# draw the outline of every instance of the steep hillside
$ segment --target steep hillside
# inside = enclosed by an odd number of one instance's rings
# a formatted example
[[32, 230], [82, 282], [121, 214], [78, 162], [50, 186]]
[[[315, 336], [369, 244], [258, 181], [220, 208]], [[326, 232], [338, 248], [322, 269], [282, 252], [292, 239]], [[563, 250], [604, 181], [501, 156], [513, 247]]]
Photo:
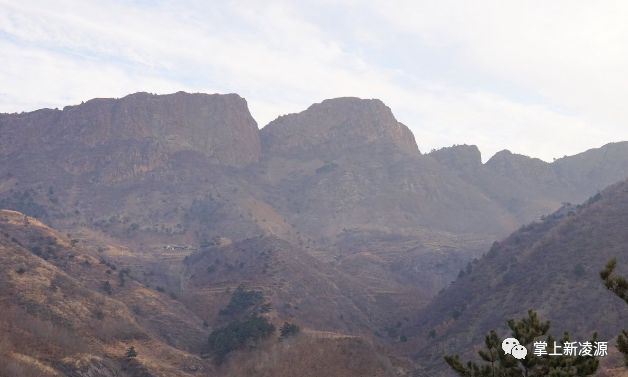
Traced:
[[[208, 334], [221, 323], [215, 317], [202, 320], [192, 312], [200, 306], [190, 305], [191, 311], [175, 296], [158, 287], [152, 289], [141, 283], [133, 271], [104, 258], [101, 251], [92, 250], [73, 239], [69, 239], [38, 221], [17, 212], [2, 210], [0, 214], [0, 301], [3, 305], [0, 320], [0, 376], [138, 377], [165, 376], [289, 376], [301, 370], [303, 375], [327, 374], [351, 377], [363, 376], [367, 372], [374, 376], [392, 376], [411, 369], [411, 363], [392, 363], [381, 350], [362, 338], [335, 332], [312, 331], [305, 326], [300, 333], [284, 341], [275, 334], [255, 347], [234, 352], [224, 365], [216, 365], [205, 356]], [[278, 326], [284, 321], [295, 317], [272, 309], [266, 315]], [[224, 301], [202, 303], [212, 313], [223, 307]], [[137, 357], [129, 358], [124, 355], [131, 345], [137, 350]]]
[[[206, 332], [200, 320], [179, 303], [159, 292], [148, 289], [137, 281], [126, 271], [88, 251], [34, 219], [12, 211], [0, 211], [0, 299], [3, 309], [0, 321], [3, 336], [1, 352], [0, 375], [17, 376], [85, 376], [90, 375], [113, 376], [158, 375], [187, 376], [196, 375], [191, 370], [207, 370], [210, 366], [196, 354], [205, 341]], [[130, 345], [135, 346], [141, 356], [132, 360], [122, 357]]]
[[[376, 284], [354, 277], [328, 264], [323, 263], [304, 250], [276, 237], [263, 237], [209, 247], [187, 257], [185, 261], [186, 267], [182, 284], [182, 301], [198, 315], [212, 323], [220, 320], [219, 310], [227, 303], [231, 294], [240, 285], [263, 292], [279, 318], [285, 318], [309, 328], [372, 336], [372, 329], [384, 329], [409, 316], [416, 307], [422, 305], [429, 295], [424, 289], [417, 287], [406, 287], [393, 281], [382, 281]], [[396, 306], [396, 312], [389, 311], [391, 304]]]
[[551, 321], [553, 334], [558, 335], [567, 330], [574, 338], [581, 339], [598, 330], [601, 339], [614, 343], [614, 338], [622, 326], [628, 323], [628, 311], [624, 303], [606, 290], [600, 280], [599, 273], [609, 259], [616, 257], [620, 267], [619, 273], [627, 276], [628, 256], [628, 234], [625, 230], [628, 225], [628, 180], [602, 191], [581, 206], [567, 206], [542, 220], [525, 226], [502, 241], [495, 244], [483, 258], [469, 265], [454, 283], [437, 297], [420, 315], [413, 330], [415, 337], [411, 342], [423, 363], [438, 370], [446, 370], [442, 355], [456, 353], [467, 353], [483, 341], [483, 335], [491, 329], [496, 329], [502, 334], [506, 333], [504, 326], [507, 319], [523, 317], [528, 309], [538, 310], [540, 316]]
[[230, 370], [229, 377], [246, 377], [250, 376], [271, 377], [309, 377], [330, 376], [339, 377], [366, 376], [373, 377], [412, 376], [412, 369], [406, 369], [408, 363], [393, 361], [379, 354], [374, 346], [360, 338], [317, 331], [309, 331], [296, 338], [277, 343], [269, 348], [255, 351], [251, 354], [234, 357], [227, 366]]

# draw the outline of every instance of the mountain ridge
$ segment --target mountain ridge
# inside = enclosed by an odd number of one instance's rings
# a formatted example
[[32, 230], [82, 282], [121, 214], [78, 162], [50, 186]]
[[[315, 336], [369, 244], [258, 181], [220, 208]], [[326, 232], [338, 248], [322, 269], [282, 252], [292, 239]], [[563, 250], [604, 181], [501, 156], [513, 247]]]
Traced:
[[419, 153], [413, 134], [406, 126], [396, 120], [390, 109], [381, 101], [377, 99], [362, 99], [354, 97], [342, 97], [326, 100], [312, 105], [302, 112], [278, 117], [260, 130], [264, 150], [268, 153], [290, 154], [296, 151], [307, 154], [311, 149], [320, 148], [331, 157], [346, 149], [377, 143], [386, 143], [406, 153]]
[[[248, 111], [246, 100], [235, 94], [190, 94], [182, 92], [166, 95], [153, 95], [141, 92], [129, 95], [119, 99], [104, 98], [91, 100], [75, 106], [67, 106], [62, 110], [49, 110], [20, 114], [9, 114], [0, 119], [0, 128], [5, 136], [0, 143], [0, 155], [15, 153], [28, 145], [38, 145], [45, 151], [55, 147], [64, 147], [71, 150], [77, 147], [82, 150], [118, 142], [139, 141], [148, 141], [171, 153], [183, 150], [192, 150], [201, 153], [222, 164], [240, 166], [255, 162], [259, 159], [260, 147], [257, 124]], [[45, 131], [35, 125], [42, 123], [47, 125]]]
[[119, 100], [98, 100], [61, 111], [49, 110], [19, 115], [0, 116], [0, 133], [8, 136], [0, 141], [0, 206], [40, 218], [49, 225], [98, 251], [137, 277], [139, 283], [172, 293], [195, 317], [213, 325], [230, 292], [243, 282], [264, 293], [275, 307], [272, 318], [292, 320], [314, 330], [334, 331], [393, 347], [414, 342], [410, 319], [453, 280], [466, 264], [522, 225], [561, 208], [564, 202], [580, 202], [595, 194], [601, 185], [624, 179], [628, 174], [628, 143], [617, 143], [550, 163], [504, 151], [483, 164], [477, 146], [457, 146], [422, 155], [410, 130], [395, 119], [391, 110], [379, 100], [344, 98], [322, 101], [299, 113], [280, 117], [259, 131], [243, 99], [236, 95], [173, 94], [164, 97], [142, 93]]

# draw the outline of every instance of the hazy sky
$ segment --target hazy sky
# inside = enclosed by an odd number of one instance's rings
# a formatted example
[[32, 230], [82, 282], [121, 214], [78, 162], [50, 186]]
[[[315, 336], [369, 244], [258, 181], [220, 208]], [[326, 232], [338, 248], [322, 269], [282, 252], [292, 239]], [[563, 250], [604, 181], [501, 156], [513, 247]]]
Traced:
[[95, 97], [118, 97], [137, 91], [164, 93], [179, 91], [237, 93], [246, 98], [260, 128], [279, 115], [303, 110], [311, 104], [331, 97], [352, 96], [383, 99], [400, 121], [411, 127], [422, 151], [462, 143], [479, 145], [485, 160], [501, 148], [548, 160], [628, 138], [628, 1], [527, 0], [347, 1], [324, 0], [304, 1], [64, 1], [0, 0], [0, 112], [15, 112], [74, 104]]

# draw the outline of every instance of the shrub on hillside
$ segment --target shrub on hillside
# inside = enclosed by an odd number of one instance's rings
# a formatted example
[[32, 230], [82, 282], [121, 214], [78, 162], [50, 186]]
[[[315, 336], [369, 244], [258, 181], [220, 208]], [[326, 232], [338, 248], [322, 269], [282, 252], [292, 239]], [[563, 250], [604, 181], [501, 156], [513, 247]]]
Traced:
[[233, 293], [227, 307], [220, 311], [220, 315], [230, 317], [230, 318], [241, 316], [251, 309], [261, 304], [263, 300], [262, 292], [250, 290], [246, 290], [243, 286], [239, 286]]
[[280, 334], [281, 338], [287, 338], [291, 336], [297, 335], [300, 331], [300, 327], [297, 325], [292, 323], [286, 322], [284, 322], [280, 329]]
[[266, 318], [258, 316], [253, 316], [243, 321], [234, 321], [223, 327], [215, 330], [210, 335], [208, 341], [208, 346], [210, 351], [214, 357], [214, 361], [218, 364], [222, 363], [228, 354], [233, 351], [243, 348], [269, 336], [274, 332], [275, 328]]
[[102, 290], [109, 295], [111, 295], [113, 292], [112, 287], [109, 281], [104, 281], [102, 284]]
[[134, 358], [138, 356], [138, 354], [134, 347], [135, 346], [132, 346], [128, 348], [125, 354], [126, 357], [129, 358]]

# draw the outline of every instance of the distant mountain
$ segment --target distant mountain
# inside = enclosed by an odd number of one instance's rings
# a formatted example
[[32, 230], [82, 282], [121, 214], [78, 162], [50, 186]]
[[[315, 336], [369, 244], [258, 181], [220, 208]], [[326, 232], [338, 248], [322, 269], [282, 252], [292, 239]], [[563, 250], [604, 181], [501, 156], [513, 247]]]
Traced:
[[[238, 96], [177, 93], [168, 95], [134, 94], [118, 99], [97, 99], [61, 110], [41, 110], [25, 114], [0, 114], [0, 208], [16, 210], [35, 217], [91, 247], [102, 248], [104, 256], [129, 269], [141, 284], [161, 287], [175, 294], [195, 316], [211, 322], [232, 289], [244, 282], [265, 292], [275, 305], [278, 318], [294, 318], [313, 330], [327, 330], [389, 343], [399, 342], [412, 317], [471, 260], [517, 227], [558, 209], [564, 201], [581, 202], [605, 186], [628, 176], [628, 143], [617, 143], [549, 163], [504, 151], [483, 164], [477, 146], [457, 146], [421, 155], [410, 129], [396, 120], [391, 110], [379, 100], [351, 98], [328, 99], [297, 114], [283, 115], [259, 131], [244, 99]], [[216, 259], [228, 260], [232, 267], [214, 266]], [[258, 263], [269, 263], [265, 273]]]
[[628, 154], [628, 142], [613, 143], [572, 156], [561, 158], [550, 164], [538, 159], [512, 153], [506, 150], [497, 153], [484, 164], [481, 163], [480, 151], [475, 146], [461, 145], [433, 151], [429, 155], [455, 172], [458, 176], [481, 190], [514, 216], [518, 224], [528, 222], [545, 212], [550, 212], [559, 207], [562, 202], [578, 203], [584, 201], [587, 197], [628, 176], [628, 165], [626, 161]]
[[410, 342], [416, 347], [413, 352], [418, 355], [423, 363], [441, 371], [447, 371], [442, 355], [457, 353], [474, 354], [470, 351], [482, 342], [485, 334], [491, 329], [497, 329], [501, 335], [507, 334], [505, 324], [507, 319], [524, 317], [528, 309], [537, 310], [540, 316], [551, 321], [552, 332], [558, 337], [566, 330], [576, 339], [583, 339], [596, 331], [612, 345], [620, 329], [628, 323], [628, 311], [622, 301], [606, 290], [599, 277], [599, 272], [611, 258], [617, 258], [619, 266], [623, 266], [619, 274], [628, 275], [628, 251], [628, 234], [625, 230], [628, 225], [628, 180], [609, 188], [594, 196], [582, 205], [565, 207], [539, 221], [524, 226], [502, 241], [496, 242], [484, 257], [471, 263], [449, 287], [438, 295], [420, 314], [411, 331], [416, 337]]
[[[340, 241], [350, 232], [405, 236], [454, 240], [471, 234], [486, 244], [545, 213], [555, 210], [565, 201], [581, 201], [603, 187], [628, 176], [628, 144], [614, 144], [551, 163], [502, 151], [483, 164], [475, 146], [457, 146], [421, 155], [410, 130], [395, 119], [390, 109], [378, 100], [339, 98], [317, 103], [301, 113], [282, 116], [259, 131], [242, 98], [234, 94], [224, 95], [189, 94], [181, 92], [169, 95], [134, 94], [120, 99], [97, 99], [61, 110], [41, 110], [30, 113], [0, 115], [0, 205], [43, 218], [56, 226], [74, 228], [79, 222], [122, 238], [132, 225], [134, 237], [154, 239], [163, 233], [189, 243], [220, 235], [239, 240], [267, 232], [294, 241], [302, 237], [329, 244]], [[212, 222], [211, 228], [198, 223], [198, 210], [204, 210], [203, 223]], [[189, 213], [194, 202], [197, 215]]]

